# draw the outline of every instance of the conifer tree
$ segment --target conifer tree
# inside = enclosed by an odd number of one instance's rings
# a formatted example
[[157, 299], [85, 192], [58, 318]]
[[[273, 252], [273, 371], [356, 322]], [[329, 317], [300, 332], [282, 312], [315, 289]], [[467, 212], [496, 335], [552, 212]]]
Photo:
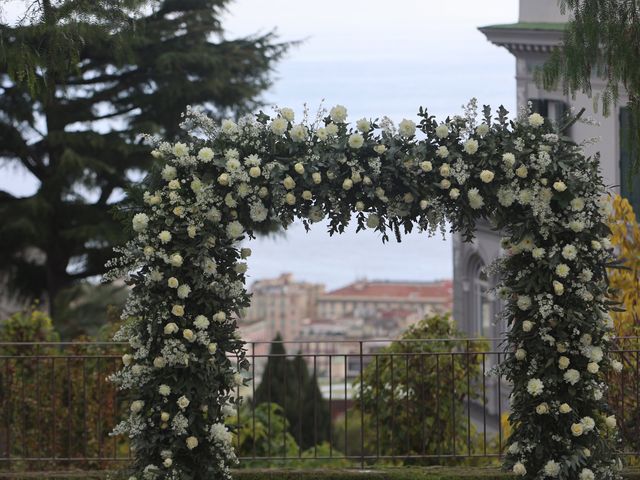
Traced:
[[0, 159], [28, 171], [39, 184], [36, 194], [22, 198], [0, 190], [0, 268], [9, 278], [9, 286], [26, 297], [47, 298], [55, 320], [55, 301], [61, 291], [78, 281], [102, 274], [113, 247], [124, 239], [121, 225], [110, 214], [133, 177], [137, 178], [153, 164], [147, 148], [140, 140], [140, 133], [161, 134], [168, 138], [177, 136], [181, 115], [188, 105], [201, 106], [215, 117], [243, 114], [258, 107], [260, 94], [270, 85], [270, 73], [289, 45], [277, 42], [273, 32], [230, 40], [224, 37], [220, 17], [230, 0], [43, 0], [24, 3], [24, 14], [17, 23], [0, 22]]

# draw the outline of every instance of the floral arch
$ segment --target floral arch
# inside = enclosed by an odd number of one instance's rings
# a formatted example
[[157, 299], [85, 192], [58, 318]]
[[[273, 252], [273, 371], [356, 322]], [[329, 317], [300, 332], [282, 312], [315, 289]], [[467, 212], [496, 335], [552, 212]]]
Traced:
[[288, 226], [298, 217], [308, 227], [328, 217], [328, 234], [341, 233], [354, 214], [359, 228], [379, 231], [383, 239], [416, 229], [433, 233], [448, 223], [469, 240], [477, 220], [485, 217], [506, 235], [502, 243], [509, 253], [493, 266], [502, 279], [498, 292], [506, 301], [507, 353], [501, 371], [513, 384], [511, 423], [513, 427], [504, 466], [522, 477], [590, 480], [616, 478], [615, 421], [603, 399], [606, 388], [603, 374], [621, 366], [608, 355], [613, 325], [608, 313], [606, 265], [611, 256], [604, 219], [607, 204], [596, 158], [584, 158], [580, 148], [544, 122], [540, 115], [524, 113], [514, 122], [501, 107], [494, 117], [486, 106], [480, 122], [473, 113], [439, 122], [420, 108], [418, 124], [404, 119], [396, 129], [389, 121], [357, 120], [355, 128], [346, 123], [347, 109], [336, 105], [325, 118], [296, 123], [291, 109], [280, 109], [274, 118], [262, 113], [236, 123], [226, 120], [220, 126], [199, 112], [188, 110], [182, 126], [190, 135], [190, 143], [158, 143], [153, 153], [165, 166], [152, 176], [132, 222], [133, 237], [112, 263], [111, 278], [127, 275], [133, 289], [122, 317], [128, 319], [115, 338], [129, 341], [133, 352], [123, 357], [124, 366], [112, 379], [131, 393], [130, 417], [115, 428], [115, 433], [127, 433], [132, 439], [136, 459], [132, 479], [226, 479], [235, 457], [224, 418], [237, 401], [233, 391], [243, 382], [242, 371], [248, 367], [234, 317], [250, 300], [243, 283], [249, 249], [239, 247], [239, 241], [268, 226]]

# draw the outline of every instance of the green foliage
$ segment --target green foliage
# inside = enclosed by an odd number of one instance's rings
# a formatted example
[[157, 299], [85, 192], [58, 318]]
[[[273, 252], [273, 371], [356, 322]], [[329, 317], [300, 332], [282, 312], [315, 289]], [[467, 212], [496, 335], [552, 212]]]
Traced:
[[[36, 304], [29, 309], [15, 313], [7, 319], [0, 322], [0, 342], [52, 342], [59, 341], [59, 335], [55, 330], [51, 318], [44, 312], [38, 309]], [[11, 353], [15, 351], [12, 347], [7, 347]]]
[[[487, 351], [487, 342], [471, 342], [454, 339], [463, 337], [447, 314], [428, 317], [411, 326], [400, 338], [374, 356], [361, 377], [353, 384], [356, 395], [354, 407], [364, 411], [366, 433], [364, 443], [369, 451], [378, 451], [383, 455], [394, 455], [399, 457], [424, 454], [440, 454], [447, 455], [480, 453], [468, 450], [468, 438], [476, 434], [468, 424], [464, 402], [480, 398], [477, 387], [481, 379], [483, 356], [474, 352]], [[428, 339], [452, 339], [448, 342], [432, 341]], [[418, 343], [411, 340], [427, 339]]]
[[110, 212], [133, 179], [152, 165], [148, 147], [140, 142], [139, 133], [161, 134], [174, 139], [186, 105], [203, 105], [212, 116], [237, 115], [254, 109], [259, 103], [258, 97], [270, 84], [270, 73], [289, 45], [277, 42], [273, 32], [229, 40], [224, 38], [220, 18], [229, 0], [154, 1], [126, 0], [115, 2], [108, 0], [49, 0], [29, 3], [27, 14], [17, 25], [0, 24], [0, 160], [6, 160], [29, 172], [40, 183], [36, 194], [21, 198], [0, 190], [0, 251], [0, 268], [10, 273], [12, 289], [28, 298], [50, 298], [50, 312], [57, 323], [58, 294], [78, 281], [101, 274], [114, 246], [124, 241], [126, 234]]
[[619, 97], [621, 87], [625, 88], [629, 95], [630, 117], [629, 142], [636, 146], [632, 150], [634, 163], [637, 167], [640, 160], [640, 136], [638, 132], [640, 128], [640, 63], [637, 58], [640, 47], [640, 5], [637, 1], [604, 0], [559, 0], [561, 9], [572, 17], [567, 26], [562, 47], [555, 51], [540, 73], [540, 78], [545, 88], [553, 88], [561, 79], [566, 93], [581, 91], [591, 95], [592, 91], [592, 81], [594, 76], [604, 82], [604, 88], [595, 100], [602, 105], [604, 114], [608, 115]]
[[279, 333], [271, 345], [270, 353], [261, 381], [256, 390], [253, 402], [256, 406], [265, 402], [279, 404], [283, 409], [289, 425], [289, 430], [300, 446], [304, 450], [329, 439], [330, 417], [329, 407], [320, 390], [315, 375], [310, 375], [305, 358], [301, 355], [292, 355], [288, 358]]

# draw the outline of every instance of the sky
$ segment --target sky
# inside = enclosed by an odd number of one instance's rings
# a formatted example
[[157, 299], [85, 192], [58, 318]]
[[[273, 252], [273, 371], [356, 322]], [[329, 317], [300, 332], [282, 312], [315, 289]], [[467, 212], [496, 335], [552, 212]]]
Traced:
[[[326, 108], [340, 103], [348, 108], [350, 119], [387, 116], [396, 121], [406, 118], [414, 119], [420, 105], [439, 118], [461, 113], [462, 106], [475, 96], [480, 104], [501, 105], [515, 112], [515, 61], [506, 50], [490, 44], [476, 27], [517, 21], [517, 0], [450, 0], [446, 1], [416, 0], [237, 0], [230, 4], [223, 21], [227, 39], [275, 30], [283, 41], [301, 40], [275, 68], [273, 85], [262, 97], [267, 104], [293, 108], [300, 117], [305, 105], [314, 113], [323, 101]], [[324, 283], [331, 289], [361, 278], [425, 281], [452, 277], [452, 248], [450, 235], [429, 238], [424, 234], [410, 234], [398, 245], [395, 240], [383, 245], [378, 234], [366, 231], [356, 234], [353, 229], [339, 236], [329, 237], [322, 225], [316, 225], [308, 235], [301, 224], [294, 224], [283, 236], [250, 241], [253, 254], [249, 264], [248, 281], [276, 276], [282, 272], [292, 272], [297, 279]], [[0, 189], [16, 195], [31, 195], [38, 186], [30, 174], [0, 162]], [[10, 15], [20, 2], [9, 2], [6, 13]]]

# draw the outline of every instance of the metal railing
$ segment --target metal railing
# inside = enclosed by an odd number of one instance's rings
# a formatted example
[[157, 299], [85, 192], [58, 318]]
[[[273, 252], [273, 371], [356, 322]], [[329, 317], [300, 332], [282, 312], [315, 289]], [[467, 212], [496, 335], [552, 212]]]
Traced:
[[[235, 431], [234, 444], [243, 466], [292, 466], [330, 464], [361, 467], [374, 463], [407, 464], [488, 464], [498, 462], [508, 435], [507, 421], [509, 385], [488, 373], [504, 357], [492, 341], [473, 339], [431, 340], [386, 340], [287, 342], [256, 342], [247, 344], [247, 355], [251, 363], [248, 382], [236, 393], [244, 399], [243, 405], [230, 413], [226, 423]], [[0, 471], [82, 468], [93, 469], [111, 468], [131, 458], [127, 439], [108, 435], [112, 428], [127, 415], [129, 402], [105, 378], [119, 368], [126, 345], [113, 343], [0, 343]], [[637, 455], [640, 451], [640, 339], [624, 337], [612, 354], [626, 366], [622, 373], [610, 378], [610, 401], [621, 427], [626, 455]]]

